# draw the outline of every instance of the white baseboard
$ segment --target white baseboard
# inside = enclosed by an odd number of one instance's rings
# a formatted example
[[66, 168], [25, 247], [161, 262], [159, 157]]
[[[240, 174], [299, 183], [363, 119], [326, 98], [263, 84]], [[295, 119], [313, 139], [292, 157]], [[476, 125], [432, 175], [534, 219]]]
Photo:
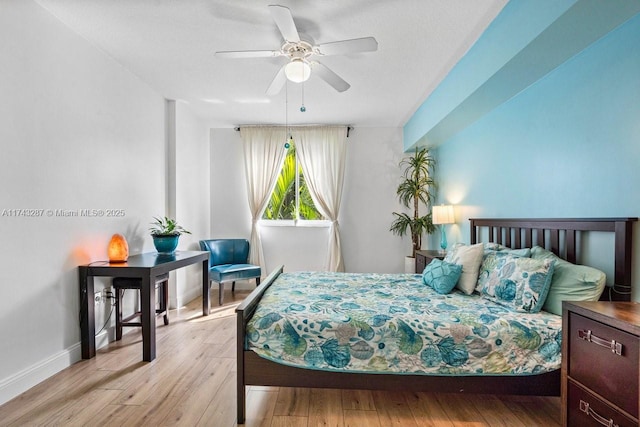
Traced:
[[[202, 286], [193, 286], [189, 288], [182, 290], [182, 293], [174, 298], [170, 296], [170, 307], [175, 308], [183, 306], [197, 298], [202, 296]], [[252, 291], [255, 287], [255, 279], [244, 279], [236, 281], [235, 289]], [[219, 286], [217, 282], [211, 282], [210, 287], [216, 293]], [[225, 283], [225, 289], [231, 289], [231, 283]]]
[[[178, 306], [183, 306], [195, 299], [202, 296], [202, 286], [195, 286], [197, 287], [192, 287], [188, 289], [183, 290], [183, 292], [178, 297], [175, 303], [176, 305], [171, 308], [180, 307]], [[173, 301], [170, 305], [173, 305]]]
[[[236, 283], [235, 289], [240, 290], [247, 290], [251, 291], [256, 288], [255, 283], [255, 279], [241, 279], [243, 280], [238, 280]], [[231, 287], [231, 283], [226, 283], [225, 285], [225, 289], [230, 289]], [[217, 286], [218, 285], [214, 283], [213, 285]]]
[[[5, 403], [64, 369], [81, 360], [81, 346], [79, 342], [70, 347], [19, 372], [11, 376], [0, 381], [0, 405]], [[109, 343], [109, 336], [108, 331], [104, 331], [96, 336], [96, 348], [99, 348]]]
[[[81, 346], [79, 342], [70, 347], [23, 370], [0, 381], [0, 405], [5, 403], [64, 369], [81, 360]], [[183, 305], [202, 295], [202, 290], [201, 286], [194, 286], [188, 289], [185, 289], [179, 297], [178, 305]], [[115, 328], [111, 327], [99, 333], [96, 337], [96, 349], [106, 346], [114, 336], [113, 329]], [[241, 280], [235, 284], [239, 287]]]

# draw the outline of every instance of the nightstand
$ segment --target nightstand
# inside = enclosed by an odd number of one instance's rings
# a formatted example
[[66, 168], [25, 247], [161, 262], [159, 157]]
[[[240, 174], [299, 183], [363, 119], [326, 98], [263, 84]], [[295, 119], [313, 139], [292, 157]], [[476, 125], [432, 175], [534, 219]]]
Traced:
[[640, 304], [632, 302], [565, 302], [563, 303], [562, 360], [562, 414], [563, 426], [638, 426], [639, 391], [640, 329]]
[[425, 268], [432, 260], [436, 258], [442, 260], [446, 255], [437, 250], [417, 250], [415, 257], [415, 262], [416, 266], [415, 269], [416, 274], [422, 274]]

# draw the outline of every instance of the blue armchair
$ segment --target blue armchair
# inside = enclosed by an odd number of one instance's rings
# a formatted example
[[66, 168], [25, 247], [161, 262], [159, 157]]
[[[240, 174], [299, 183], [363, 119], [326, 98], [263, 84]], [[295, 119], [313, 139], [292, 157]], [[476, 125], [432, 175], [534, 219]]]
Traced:
[[210, 281], [219, 283], [219, 305], [223, 305], [224, 289], [225, 282], [232, 282], [232, 291], [235, 290], [235, 280], [251, 279], [255, 278], [257, 287], [260, 283], [261, 270], [260, 266], [248, 264], [249, 246], [249, 242], [245, 239], [209, 239], [209, 240], [199, 240], [201, 250], [210, 252], [210, 261], [209, 265]]

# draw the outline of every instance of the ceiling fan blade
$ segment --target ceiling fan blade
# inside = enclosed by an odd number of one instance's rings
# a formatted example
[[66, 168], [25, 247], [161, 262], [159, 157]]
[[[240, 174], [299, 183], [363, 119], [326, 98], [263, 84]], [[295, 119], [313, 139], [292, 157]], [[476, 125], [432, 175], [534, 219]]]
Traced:
[[278, 94], [282, 89], [286, 83], [285, 68], [286, 64], [282, 67], [280, 69], [274, 77], [271, 83], [266, 92], [267, 96], [272, 96]]
[[300, 42], [300, 37], [291, 13], [287, 7], [278, 5], [268, 5], [270, 12], [285, 41], [294, 42]]
[[225, 58], [256, 58], [275, 57], [281, 55], [281, 51], [267, 50], [250, 50], [246, 51], [221, 51], [215, 52], [215, 56]]
[[364, 38], [360, 38], [340, 41], [320, 44], [317, 47], [321, 55], [336, 55], [363, 52], [377, 51], [378, 45], [377, 40], [373, 37], [366, 37]]
[[339, 92], [343, 92], [350, 88], [350, 85], [343, 79], [334, 72], [327, 67], [316, 61], [312, 61], [311, 65], [313, 72]]

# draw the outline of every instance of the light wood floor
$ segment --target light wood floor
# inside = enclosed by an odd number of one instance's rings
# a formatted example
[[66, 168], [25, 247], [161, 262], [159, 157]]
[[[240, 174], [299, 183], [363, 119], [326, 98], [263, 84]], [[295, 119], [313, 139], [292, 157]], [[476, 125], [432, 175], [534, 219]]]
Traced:
[[[225, 306], [213, 306], [211, 316], [201, 317], [201, 299], [195, 300], [186, 307], [170, 313], [170, 326], [165, 326], [159, 321], [157, 331], [157, 357], [152, 363], [142, 362], [141, 334], [135, 327], [120, 341], [100, 350], [95, 358], [79, 362], [50, 378], [0, 407], [0, 426], [7, 426], [149, 426], [170, 425], [227, 427], [236, 426], [235, 306], [248, 293], [236, 292], [234, 296], [225, 294]], [[556, 397], [478, 396], [470, 395], [284, 388], [248, 387], [246, 426], [349, 426], [358, 427], [421, 426], [462, 426], [469, 427], [492, 426], [560, 426], [560, 399]], [[213, 305], [218, 300], [214, 290], [212, 294]]]

